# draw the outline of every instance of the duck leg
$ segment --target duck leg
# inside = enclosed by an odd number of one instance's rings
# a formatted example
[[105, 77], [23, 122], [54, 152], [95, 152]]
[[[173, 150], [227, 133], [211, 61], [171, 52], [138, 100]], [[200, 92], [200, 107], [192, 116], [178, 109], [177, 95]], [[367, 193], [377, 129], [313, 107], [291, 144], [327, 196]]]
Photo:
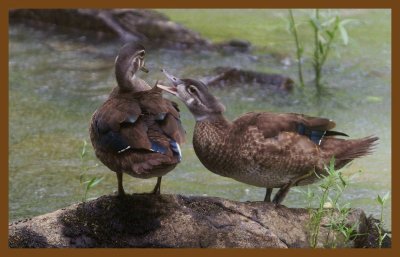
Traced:
[[264, 202], [271, 202], [271, 196], [273, 189], [274, 188], [266, 188], [266, 192], [264, 200]]
[[291, 182], [286, 184], [282, 187], [279, 190], [275, 195], [272, 202], [276, 205], [279, 205], [284, 199], [288, 193], [290, 189], [295, 183], [291, 181]]
[[303, 180], [311, 176], [314, 172], [313, 171], [311, 172], [299, 177], [292, 180], [279, 189], [279, 190], [275, 195], [272, 202], [276, 205], [279, 205], [284, 199], [288, 193], [291, 187], [298, 184], [301, 180]]
[[161, 194], [160, 190], [161, 186], [161, 181], [162, 177], [158, 177], [157, 180], [157, 182], [152, 192], [154, 194], [159, 195]]
[[118, 196], [124, 196], [125, 194], [125, 192], [123, 186], [123, 173], [121, 172], [116, 172], [118, 183]]

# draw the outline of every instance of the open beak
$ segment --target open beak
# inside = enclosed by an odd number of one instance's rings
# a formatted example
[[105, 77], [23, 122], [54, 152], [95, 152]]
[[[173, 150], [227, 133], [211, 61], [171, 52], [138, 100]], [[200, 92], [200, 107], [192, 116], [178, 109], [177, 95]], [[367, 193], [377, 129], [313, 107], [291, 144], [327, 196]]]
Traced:
[[162, 69], [162, 71], [167, 78], [172, 82], [173, 86], [169, 87], [168, 86], [160, 85], [158, 83], [157, 87], [174, 95], [178, 96], [177, 90], [177, 86], [181, 84], [183, 84], [183, 82], [181, 79], [177, 78], [174, 76], [170, 74], [164, 69]]
[[158, 84], [157, 83], [157, 87], [174, 95], [178, 96], [177, 89], [175, 86], [170, 87]]

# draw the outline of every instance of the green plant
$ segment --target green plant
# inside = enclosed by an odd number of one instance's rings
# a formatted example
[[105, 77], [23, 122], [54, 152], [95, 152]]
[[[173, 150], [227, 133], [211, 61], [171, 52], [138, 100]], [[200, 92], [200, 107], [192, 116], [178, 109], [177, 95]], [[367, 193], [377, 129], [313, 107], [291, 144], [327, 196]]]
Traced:
[[[320, 13], [319, 9], [314, 10], [314, 16], [310, 17], [309, 22], [313, 31], [313, 51], [312, 64], [314, 72], [314, 83], [316, 91], [316, 94], [319, 98], [322, 94], [324, 86], [322, 74], [323, 68], [326, 61], [331, 50], [333, 42], [337, 35], [338, 30], [339, 31], [344, 45], [347, 45], [349, 41], [349, 37], [345, 25], [354, 20], [352, 19], [341, 19], [338, 15], [334, 17], [330, 17], [329, 15], [323, 17]], [[296, 23], [294, 19], [292, 10], [289, 10], [289, 28], [294, 38], [296, 49], [296, 54], [298, 66], [298, 75], [301, 88], [304, 88], [304, 78], [302, 65], [302, 61], [304, 50], [303, 44], [300, 41]]]
[[[345, 220], [349, 210], [348, 205], [340, 206], [338, 203], [344, 189], [348, 186], [340, 171], [336, 171], [334, 167], [335, 161], [334, 156], [330, 161], [329, 166], [325, 169], [327, 174], [316, 175], [323, 180], [322, 182], [318, 187], [321, 192], [320, 194], [314, 194], [306, 193], [312, 198], [316, 195], [318, 195], [318, 209], [309, 208], [310, 214], [310, 222], [309, 226], [310, 230], [310, 244], [313, 248], [317, 247], [318, 238], [320, 231], [322, 219], [325, 216], [329, 215], [330, 222], [329, 226], [330, 230], [328, 234], [328, 240], [331, 229], [345, 234], [346, 238], [350, 238], [351, 231], [345, 228]], [[312, 199], [309, 199], [309, 206], [311, 206]], [[335, 243], [331, 243], [331, 246], [335, 246]], [[330, 197], [333, 193], [334, 197]]]
[[389, 198], [389, 192], [387, 192], [382, 198], [379, 194], [376, 199], [376, 200], [380, 206], [380, 219], [378, 224], [374, 224], [377, 226], [378, 234], [378, 245], [380, 249], [382, 246], [383, 241], [388, 235], [387, 231], [386, 233], [383, 227], [384, 226], [384, 222], [383, 213], [384, 207], [386, 203]]
[[94, 177], [89, 180], [83, 181], [83, 179], [81, 179], [81, 184], [85, 185], [85, 189], [84, 198], [83, 196], [82, 200], [84, 203], [87, 199], [87, 195], [90, 190], [91, 189], [101, 182], [104, 178], [103, 176], [101, 177]]
[[[302, 193], [306, 196], [310, 218], [308, 226], [309, 232], [309, 238], [310, 246], [314, 248], [319, 247], [318, 242], [324, 242], [324, 247], [335, 248], [340, 244], [342, 246], [347, 244], [360, 235], [358, 232], [358, 223], [348, 224], [348, 217], [351, 211], [350, 207], [350, 203], [341, 204], [340, 201], [346, 188], [348, 187], [348, 181], [352, 176], [347, 179], [345, 179], [340, 171], [335, 171], [334, 166], [335, 160], [332, 158], [328, 167], [326, 167], [326, 174], [316, 176], [322, 179], [321, 184], [317, 186], [318, 192], [312, 188], [316, 186], [308, 186], [306, 191], [298, 188], [293, 188], [293, 190]], [[320, 229], [322, 228], [328, 228], [325, 241], [319, 240]], [[313, 205], [317, 203], [318, 207], [314, 209]], [[321, 221], [325, 218], [324, 222]]]
[[292, 10], [290, 8], [289, 10], [289, 29], [293, 35], [293, 36], [295, 40], [296, 50], [298, 69], [298, 75], [301, 88], [304, 88], [303, 69], [302, 68], [302, 55], [304, 51], [304, 50], [299, 40], [297, 30], [297, 26], [294, 19]]
[[[329, 230], [326, 242], [326, 246], [332, 248], [336, 248], [337, 246], [338, 240], [335, 239], [336, 235], [330, 237], [333, 233], [337, 233], [344, 238], [339, 242], [346, 244], [353, 240], [357, 236], [362, 235], [357, 232], [357, 230], [359, 223], [353, 223], [350, 227], [347, 221], [347, 218], [350, 212], [349, 203], [347, 203], [342, 206], [337, 202], [332, 210], [329, 214], [329, 222], [326, 226], [330, 229]], [[337, 193], [340, 194], [342, 193]]]
[[105, 178], [103, 177], [96, 177], [87, 178], [87, 177], [86, 173], [92, 168], [99, 166], [96, 164], [93, 166], [89, 166], [88, 167], [86, 158], [87, 152], [87, 141], [83, 139], [83, 143], [82, 148], [80, 153], [81, 165], [81, 173], [79, 179], [81, 185], [84, 189], [84, 193], [82, 199], [83, 202], [86, 202], [87, 198], [88, 192], [97, 185]]

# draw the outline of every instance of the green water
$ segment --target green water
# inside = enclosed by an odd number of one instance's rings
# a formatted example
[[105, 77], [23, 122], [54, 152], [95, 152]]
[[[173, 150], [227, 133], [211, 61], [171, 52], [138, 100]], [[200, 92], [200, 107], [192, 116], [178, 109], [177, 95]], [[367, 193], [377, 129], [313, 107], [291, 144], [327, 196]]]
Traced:
[[[81, 200], [84, 192], [79, 180], [82, 173], [89, 177], [104, 176], [104, 180], [89, 192], [89, 198], [112, 193], [116, 190], [116, 176], [99, 162], [94, 155], [88, 135], [88, 124], [92, 113], [102, 102], [114, 84], [113, 64], [116, 52], [121, 45], [117, 42], [98, 43], [88, 42], [86, 38], [59, 33], [43, 32], [20, 25], [12, 25], [9, 31], [9, 219], [14, 220], [46, 213]], [[254, 85], [238, 85], [230, 87], [211, 89], [227, 107], [226, 117], [232, 118], [249, 111], [296, 112], [329, 117], [337, 122], [337, 130], [343, 131], [355, 138], [373, 134], [380, 137], [379, 145], [373, 155], [355, 161], [343, 171], [350, 179], [350, 184], [344, 193], [342, 202], [349, 202], [352, 207], [362, 207], [368, 214], [379, 215], [379, 207], [374, 199], [378, 194], [382, 195], [391, 190], [391, 62], [390, 13], [386, 11], [364, 11], [345, 14], [355, 16], [360, 20], [351, 29], [351, 44], [345, 48], [340, 46], [335, 50], [324, 71], [325, 78], [329, 83], [331, 97], [325, 97], [320, 105], [311, 100], [311, 90], [306, 90], [306, 98], [300, 101], [298, 92], [288, 96], [277, 94]], [[293, 63], [288, 66], [282, 65], [282, 59], [294, 56], [292, 40], [284, 25], [284, 11], [273, 11], [257, 10], [253, 16], [249, 10], [239, 16], [242, 26], [252, 26], [256, 18], [276, 21], [259, 24], [252, 30], [246, 30], [246, 37], [252, 39], [266, 32], [270, 33], [268, 42], [257, 50], [258, 57], [244, 54], [222, 54], [206, 52], [159, 50], [148, 51], [147, 66], [152, 72], [141, 76], [151, 83], [164, 78], [158, 70], [162, 67], [179, 76], [198, 78], [211, 74], [211, 70], [217, 66], [232, 66], [245, 69], [270, 72], [278, 72], [296, 79], [296, 67]], [[180, 103], [183, 123], [187, 131], [188, 142], [183, 147], [183, 161], [178, 167], [163, 178], [162, 193], [217, 196], [240, 201], [256, 201], [264, 199], [265, 189], [250, 186], [215, 175], [204, 168], [195, 156], [191, 143], [194, 121], [187, 109]], [[193, 23], [199, 26], [201, 18], [206, 14], [210, 21], [217, 19], [218, 10], [191, 11], [165, 10], [168, 15], [190, 27]], [[149, 192], [155, 184], [156, 179], [142, 180], [125, 176], [124, 185], [127, 192]], [[308, 201], [302, 193], [292, 191], [283, 204], [293, 207], [305, 207]], [[219, 39], [204, 32], [208, 27], [197, 30], [216, 41], [226, 38], [239, 37], [229, 26]], [[391, 225], [391, 207], [389, 203], [384, 212], [387, 225]], [[81, 160], [80, 156], [83, 140], [88, 141], [87, 155]], [[241, 10], [232, 10], [223, 14], [231, 16]], [[373, 36], [359, 31], [374, 31]], [[307, 77], [312, 69], [306, 65]], [[374, 20], [363, 20], [369, 14]], [[255, 43], [261, 46], [261, 40], [254, 39]], [[221, 27], [224, 23], [216, 23], [216, 28]]]

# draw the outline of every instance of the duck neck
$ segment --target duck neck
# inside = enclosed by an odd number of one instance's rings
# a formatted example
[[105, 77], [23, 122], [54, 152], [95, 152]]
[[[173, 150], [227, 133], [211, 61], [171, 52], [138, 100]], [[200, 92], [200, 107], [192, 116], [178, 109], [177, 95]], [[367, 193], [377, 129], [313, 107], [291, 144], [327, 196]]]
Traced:
[[135, 75], [133, 75], [133, 76], [130, 80], [130, 82], [133, 87], [135, 92], [146, 91], [151, 89], [151, 88], [148, 84], [148, 83], [144, 81], [144, 80], [140, 78]]
[[194, 143], [196, 141], [202, 147], [206, 147], [206, 145], [211, 146], [209, 145], [216, 146], [224, 141], [231, 124], [231, 122], [224, 117], [222, 113], [215, 113], [217, 114], [208, 115], [204, 118], [198, 117], [196, 118], [196, 122], [193, 139]]
[[131, 77], [130, 72], [128, 72], [122, 73], [117, 70], [116, 71], [116, 81], [117, 79], [118, 86], [122, 92], [132, 91], [137, 92], [144, 91], [152, 89], [151, 88], [145, 81], [135, 75], [135, 72]]
[[219, 113], [214, 113], [202, 115], [194, 115], [196, 122], [212, 122], [225, 123], [229, 123], [229, 121], [224, 117], [222, 113], [218, 112]]
[[196, 123], [193, 136], [193, 146], [197, 156], [203, 164], [211, 171], [218, 170], [218, 163], [220, 163], [219, 156], [224, 150], [226, 146], [226, 140], [231, 124], [221, 113], [200, 121], [198, 120]]

